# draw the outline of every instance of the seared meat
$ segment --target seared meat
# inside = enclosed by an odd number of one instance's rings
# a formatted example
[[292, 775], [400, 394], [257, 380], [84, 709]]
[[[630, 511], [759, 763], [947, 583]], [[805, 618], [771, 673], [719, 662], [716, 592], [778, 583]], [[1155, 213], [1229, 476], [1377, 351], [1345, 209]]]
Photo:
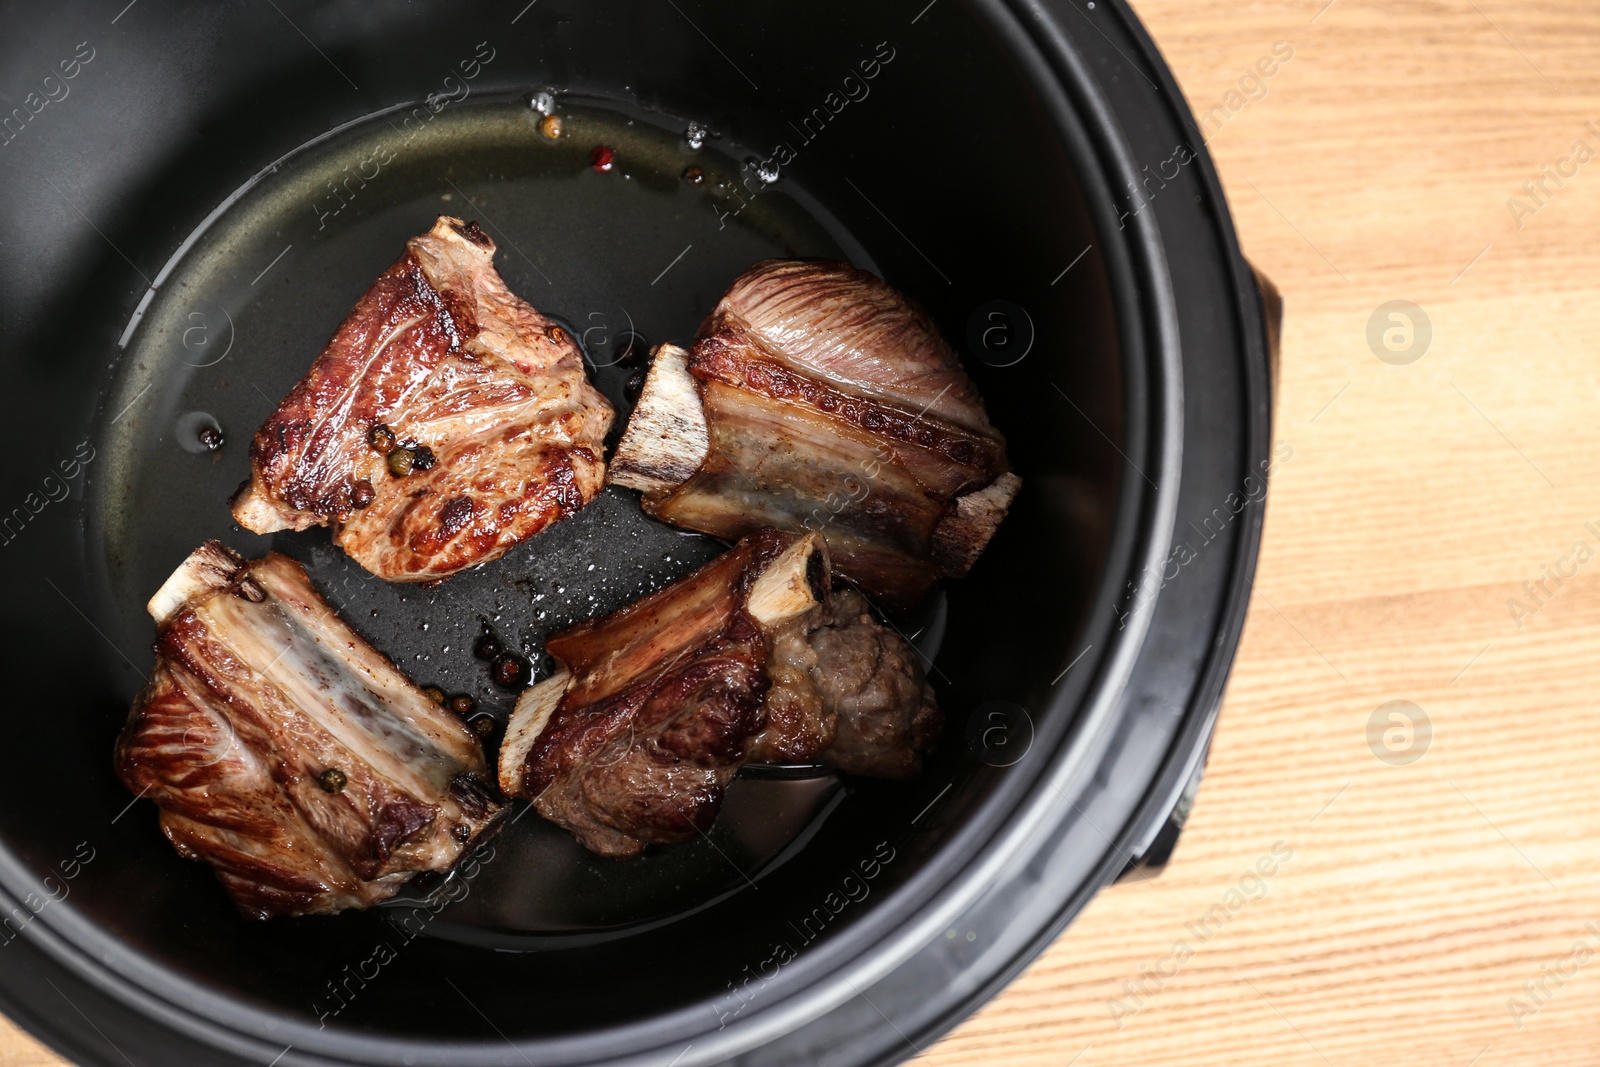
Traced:
[[334, 912], [387, 899], [419, 871], [445, 871], [470, 850], [504, 810], [474, 733], [433, 701], [333, 613], [296, 562], [275, 553], [250, 563], [214, 540], [192, 553], [148, 603], [158, 626], [156, 669], [134, 705], [115, 751], [115, 768], [127, 788], [158, 803], [161, 827], [182, 856], [208, 861], [242, 913], [252, 918]]
[[759, 666], [760, 635], [755, 626], [735, 624], [687, 661], [650, 684], [635, 685], [616, 697], [564, 717], [540, 738], [525, 786], [541, 815], [571, 831], [583, 845], [598, 853], [619, 858], [637, 855], [646, 843], [681, 842], [709, 829], [719, 810], [725, 786], [740, 765], [746, 741], [759, 728], [761, 696], [767, 684]]
[[767, 524], [790, 531], [821, 530], [839, 572], [895, 608], [913, 604], [939, 575], [965, 575], [1002, 519], [1021, 482], [1008, 469], [1003, 436], [990, 424], [976, 389], [927, 315], [883, 280], [842, 263], [773, 260], [758, 264], [736, 280], [701, 328], [691, 351], [661, 345], [612, 463], [610, 481], [641, 490], [646, 512], [676, 525], [732, 539]]
[[699, 571], [607, 617], [579, 625], [549, 638], [546, 649], [562, 666], [556, 674], [525, 692], [508, 727], [498, 766], [503, 791], [531, 798], [536, 808], [596, 853], [620, 858], [636, 855], [648, 844], [685, 841], [708, 830], [719, 809], [726, 784], [745, 761], [827, 762], [846, 772], [903, 778], [919, 770], [922, 753], [938, 738], [939, 715], [910, 648], [868, 615], [864, 600], [856, 593], [831, 594], [826, 544], [818, 534], [800, 536], [763, 528]]
[[603, 485], [602, 443], [614, 414], [608, 402], [587, 382], [575, 339], [509, 291], [491, 264], [496, 246], [476, 224], [441, 216], [429, 233], [408, 240], [406, 254], [374, 282], [309, 371], [256, 434], [251, 445], [252, 476], [231, 501], [239, 524], [257, 533], [332, 525], [334, 541], [370, 572], [393, 581], [430, 581], [488, 561], [587, 504]]
[[824, 763], [849, 774], [896, 779], [913, 778], [921, 769], [923, 755], [936, 744], [943, 724], [934, 696], [916, 659], [916, 651], [872, 616], [866, 600], [851, 589], [834, 592], [830, 605], [789, 622], [774, 637], [767, 670], [771, 685], [766, 698], [767, 725], [752, 741], [746, 757], [756, 763]]
[[603, 618], [575, 626], [546, 640], [546, 649], [563, 670], [523, 694], [499, 754], [499, 775], [504, 791], [531, 799], [541, 814], [573, 832], [580, 842], [597, 853], [620, 858], [639, 854], [645, 844], [684, 841], [708, 829], [720, 808], [724, 788], [743, 761], [747, 740], [762, 728], [761, 702], [767, 688], [765, 632], [824, 600], [826, 575], [821, 539], [764, 530], [682, 580]]

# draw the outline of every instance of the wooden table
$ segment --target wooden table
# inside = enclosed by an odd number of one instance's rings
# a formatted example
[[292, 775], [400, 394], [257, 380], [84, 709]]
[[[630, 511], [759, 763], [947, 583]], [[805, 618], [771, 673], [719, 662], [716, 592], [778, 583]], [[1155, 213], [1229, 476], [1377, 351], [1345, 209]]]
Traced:
[[[1197, 1067], [1202, 1064], [1479, 1066], [1600, 1064], [1600, 718], [1600, 558], [1578, 562], [1573, 546], [1600, 547], [1600, 47], [1600, 10], [1557, 0], [1283, 0], [1146, 0], [1138, 7], [1199, 115], [1219, 110], [1205, 127], [1248, 255], [1280, 285], [1287, 302], [1277, 436], [1295, 449], [1272, 486], [1258, 583], [1203, 790], [1174, 862], [1159, 880], [1105, 891], [1043, 958], [992, 1005], [918, 1060], [929, 1067]], [[1395, 299], [1421, 306], [1433, 333], [1421, 357], [1402, 365], [1377, 359], [1366, 337], [1375, 308]], [[0, 1020], [0, 1067], [40, 1067], [62, 1062]], [[1409, 701], [1426, 715], [1432, 735], [1383, 716], [1373, 737], [1368, 722], [1389, 701]], [[1246, 75], [1280, 41], [1294, 54], [1259, 86]], [[1534, 199], [1521, 186], [1546, 176], [1542, 164], [1570, 173]], [[1405, 323], [1382, 319], [1394, 346], [1406, 347]], [[1584, 167], [1570, 157], [1579, 138], [1597, 155]]]

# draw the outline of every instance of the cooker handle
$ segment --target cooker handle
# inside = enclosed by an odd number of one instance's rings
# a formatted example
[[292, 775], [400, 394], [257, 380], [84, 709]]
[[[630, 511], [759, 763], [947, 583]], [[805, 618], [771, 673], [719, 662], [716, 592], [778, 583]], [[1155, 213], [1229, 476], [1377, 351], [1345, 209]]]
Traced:
[[1214, 714], [1204, 744], [1196, 749], [1166, 818], [1157, 824], [1140, 846], [1135, 849], [1128, 863], [1116, 878], [1115, 882], [1145, 881], [1158, 876], [1168, 863], [1188, 818], [1205, 771], [1215, 720]]
[[1279, 372], [1281, 343], [1281, 333], [1284, 308], [1283, 298], [1277, 287], [1259, 268], [1249, 264], [1257, 285], [1266, 334], [1268, 350], [1271, 401], [1275, 414], [1277, 405], [1277, 386], [1280, 376]]
[[[1214, 710], [1204, 744], [1197, 748], [1165, 817], [1133, 852], [1129, 861], [1117, 878], [1116, 882], [1148, 880], [1160, 874], [1170, 859], [1187, 820], [1204, 774], [1216, 718]], [[1257, 284], [1267, 344], [1271, 402], [1276, 411], [1283, 312], [1283, 299], [1277, 287], [1260, 269], [1249, 265]]]

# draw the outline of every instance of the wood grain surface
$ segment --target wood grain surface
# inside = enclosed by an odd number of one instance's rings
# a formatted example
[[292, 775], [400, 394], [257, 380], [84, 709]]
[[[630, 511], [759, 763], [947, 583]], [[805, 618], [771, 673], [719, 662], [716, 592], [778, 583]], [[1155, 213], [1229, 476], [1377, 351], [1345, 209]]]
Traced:
[[[1146, 0], [1137, 7], [1204, 124], [1247, 254], [1279, 284], [1287, 303], [1276, 437], [1295, 449], [1272, 485], [1258, 584], [1202, 792], [1173, 863], [1158, 881], [1111, 888], [1003, 996], [916, 1061], [929, 1067], [1198, 1067], [1209, 1064], [1460, 1067], [1600, 1065], [1600, 555], [1600, 334], [1600, 157], [1580, 166], [1575, 141], [1600, 154], [1600, 9], [1574, 0], [1283, 0]], [[1374, 311], [1395, 299], [1417, 304], [1431, 323], [1431, 342], [1412, 363], [1384, 362], [1367, 343]], [[63, 1062], [0, 1019], [0, 1067], [42, 1067]], [[1408, 731], [1385, 710], [1372, 734], [1372, 717], [1391, 700], [1411, 702], [1430, 728]], [[1268, 79], [1249, 75], [1280, 41], [1293, 50]], [[1406, 347], [1404, 323], [1382, 318], [1393, 346]]]

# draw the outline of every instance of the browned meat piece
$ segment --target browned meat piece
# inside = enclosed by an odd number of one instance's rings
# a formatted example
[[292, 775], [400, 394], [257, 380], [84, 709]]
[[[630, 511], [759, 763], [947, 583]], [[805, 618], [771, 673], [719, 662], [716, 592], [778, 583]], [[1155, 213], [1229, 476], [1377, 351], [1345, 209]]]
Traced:
[[296, 562], [275, 553], [249, 563], [216, 541], [193, 552], [148, 603], [158, 627], [156, 668], [134, 706], [115, 750], [115, 769], [128, 789], [157, 802], [163, 831], [183, 857], [208, 861], [242, 913], [253, 918], [335, 912], [382, 901], [420, 871], [446, 871], [473, 847], [504, 811], [475, 735], [459, 719], [439, 706], [333, 613]]
[[819, 603], [826, 596], [826, 562], [819, 536], [800, 538], [765, 529], [684, 579], [603, 618], [575, 626], [546, 640], [546, 649], [563, 670], [525, 692], [508, 727], [499, 758], [499, 780], [510, 795], [529, 797], [542, 815], [572, 831], [582, 844], [600, 854], [622, 858], [638, 854], [646, 844], [684, 841], [709, 828], [720, 807], [724, 788], [743, 761], [746, 743], [763, 725], [761, 702], [767, 688], [765, 632]]
[[799, 536], [763, 528], [699, 571], [607, 617], [580, 625], [549, 638], [546, 650], [562, 665], [558, 673], [524, 692], [508, 728], [499, 759], [500, 786], [507, 794], [529, 797], [541, 814], [573, 832], [583, 846], [618, 859], [639, 854], [647, 844], [684, 841], [708, 830], [720, 807], [725, 785], [758, 745], [760, 759], [790, 762], [826, 761], [848, 772], [906, 778], [920, 767], [921, 754], [938, 738], [939, 715], [910, 648], [871, 619], [859, 594], [831, 594], [826, 544], [818, 534]]
[[239, 524], [257, 533], [332, 525], [334, 541], [362, 566], [389, 581], [433, 580], [488, 561], [584, 506], [601, 490], [604, 481], [603, 442], [614, 412], [587, 380], [574, 338], [507, 290], [492, 264], [495, 246], [476, 224], [441, 216], [430, 232], [407, 241], [407, 251], [364, 295], [311, 369], [256, 434], [251, 445], [252, 475], [231, 502]]
[[1021, 482], [1009, 472], [1003, 436], [989, 423], [976, 389], [926, 314], [882, 280], [845, 264], [808, 260], [761, 262], [736, 280], [701, 328], [691, 351], [664, 344], [657, 349], [637, 406], [612, 461], [610, 481], [641, 490], [646, 512], [676, 525], [732, 539], [767, 524], [790, 531], [821, 530], [838, 571], [893, 608], [911, 605], [940, 576], [967, 573], [1003, 518]]
[[921, 670], [912, 647], [873, 617], [865, 600], [853, 590], [840, 589], [827, 607], [791, 621], [774, 638], [767, 669], [771, 684], [766, 698], [767, 726], [752, 741], [746, 757], [756, 763], [825, 763], [846, 773], [894, 779], [908, 779], [920, 773], [923, 755], [936, 744], [943, 724], [934, 695]]

